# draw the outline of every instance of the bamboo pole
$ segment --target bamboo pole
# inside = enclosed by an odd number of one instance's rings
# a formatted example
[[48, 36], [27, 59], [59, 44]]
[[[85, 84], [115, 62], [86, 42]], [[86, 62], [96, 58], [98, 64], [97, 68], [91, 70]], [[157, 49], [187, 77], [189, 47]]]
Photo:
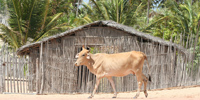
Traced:
[[[200, 67], [198, 67], [198, 71], [196, 77], [196, 85], [200, 85]], [[196, 59], [198, 59], [198, 63], [197, 66], [200, 66], [200, 57], [198, 58]], [[198, 51], [200, 51], [200, 46], [199, 49]]]
[[48, 72], [48, 67], [50, 64], [50, 60], [49, 62], [50, 58], [50, 54], [49, 45], [49, 41], [46, 41], [46, 45], [43, 47], [45, 47], [44, 50], [45, 51], [44, 54], [45, 54], [43, 60], [44, 58], [43, 62], [44, 60], [43, 65], [45, 71], [44, 72], [45, 79], [44, 77], [44, 87], [47, 87], [42, 90], [46, 93], [48, 92], [48, 81], [47, 83], [48, 79], [48, 77], [51, 75], [48, 75], [49, 70]]
[[[16, 72], [18, 73], [17, 80], [19, 79], [21, 80], [21, 73], [23, 73], [21, 70], [22, 66], [21, 61], [22, 63], [21, 58], [18, 63], [17, 61], [17, 57], [15, 61], [16, 61], [16, 66], [17, 68]], [[17, 81], [18, 93], [23, 93], [22, 89], [22, 85], [21, 81], [19, 82]], [[13, 51], [13, 53], [14, 53], [14, 52]], [[17, 67], [17, 65], [18, 65], [18, 66]]]
[[43, 43], [41, 43], [40, 50], [40, 65], [41, 69], [42, 73], [41, 71], [42, 77], [41, 87], [40, 90], [40, 94], [43, 94], [44, 86], [44, 72], [43, 59]]
[[[10, 85], [9, 83], [10, 89], [9, 93], [10, 92], [12, 92], [12, 77], [11, 68], [11, 64], [10, 62], [9, 67], [10, 79]], [[11, 62], [12, 60], [11, 56], [9, 61]]]
[[[54, 89], [54, 76], [55, 74], [53, 68], [51, 68], [51, 93], [53, 93]], [[53, 60], [52, 63], [53, 64], [55, 64], [55, 59], [53, 53], [52, 54], [53, 58], [51, 59]]]
[[[11, 76], [11, 67], [10, 69], [11, 63], [10, 64], [11, 60], [10, 62], [11, 57], [7, 57], [7, 61], [6, 65], [7, 69], [7, 75], [5, 80], [7, 83], [7, 89], [5, 90], [8, 90], [4, 92], [11, 92], [12, 91], [12, 87], [10, 85], [12, 81], [11, 78], [12, 74]], [[6, 55], [1, 55], [4, 56]], [[9, 52], [8, 51], [8, 53], [9, 53]], [[9, 63], [8, 64], [8, 62], [9, 62]], [[8, 77], [9, 77], [9, 78], [8, 79]], [[7, 80], [6, 81], [6, 79], [7, 79]]]
[[[2, 67], [3, 63], [2, 60], [1, 60], [0, 60], [0, 89], [0, 93], [3, 93], [3, 77], [2, 73], [3, 71], [2, 69], [3, 65]], [[2, 53], [0, 54], [3, 55], [2, 52], [3, 54], [2, 49], [0, 53]], [[2, 56], [1, 57], [0, 59], [1, 59], [3, 58], [2, 57]]]
[[37, 57], [36, 62], [36, 94], [39, 94], [39, 59]]
[[[16, 59], [15, 61], [16, 57], [15, 59], [15, 53], [14, 55], [13, 59], [14, 57], [13, 62], [13, 68], [14, 66], [13, 70], [14, 68], [13, 72], [14, 74], [13, 79], [14, 89], [14, 93], [16, 93], [16, 87], [15, 83], [16, 71]], [[14, 51], [13, 50], [13, 52], [14, 52]]]
[[[8, 57], [8, 53], [6, 52], [5, 51], [6, 55], [7, 56], [3, 56], [3, 65], [1, 65], [2, 67], [2, 76], [3, 74], [2, 81], [2, 88], [3, 92], [7, 92], [4, 90], [6, 89], [5, 86], [5, 75], [6, 77], [5, 69], [7, 65], [6, 57]], [[6, 49], [8, 52], [8, 46], [6, 44]], [[4, 54], [3, 53], [3, 55], [4, 55]]]
[[[62, 69], [63, 69], [62, 72], [62, 76], [61, 74], [62, 79], [61, 84], [61, 93], [64, 93], [64, 81], [65, 67], [65, 61], [64, 61]], [[65, 40], [63, 40], [62, 45], [63, 43], [62, 47], [63, 51], [62, 49], [63, 53], [63, 59], [67, 58], [65, 56]]]
[[[29, 85], [31, 85], [30, 78], [29, 79], [30, 75], [29, 71], [30, 69], [30, 58], [28, 56], [28, 58], [27, 61], [28, 59], [27, 66], [26, 78], [28, 81], [26, 83], [26, 87], [27, 93], [30, 93], [30, 90]], [[26, 56], [25, 55], [25, 57], [26, 57]]]
[[[5, 65], [5, 75], [4, 80], [5, 84], [4, 87], [5, 85], [5, 90], [3, 91], [8, 92], [9, 90], [9, 80], [5, 80], [7, 79], [8, 79], [9, 74], [8, 76], [9, 72], [8, 69], [9, 65], [8, 61], [9, 63], [8, 59], [10, 58], [8, 58], [9, 56], [6, 57], [6, 61], [7, 63]], [[8, 51], [5, 53], [10, 53]], [[1, 66], [3, 66], [2, 64]]]
[[[30, 62], [31, 61], [33, 61], [32, 57], [29, 56], [29, 58], [29, 63], [31, 63], [29, 67], [29, 71], [28, 69], [30, 75], [29, 75], [28, 79], [29, 77], [30, 86], [29, 87], [29, 91], [33, 92], [33, 81], [34, 83], [33, 78], [33, 74], [34, 75], [32, 71], [33, 69], [34, 71], [33, 65], [35, 64], [32, 62]], [[36, 69], [36, 73], [37, 73], [37, 63], [34, 63], [36, 64], [35, 71]], [[35, 88], [38, 88], [35, 86], [36, 84], [34, 84]], [[37, 77], [36, 75], [34, 76]], [[35, 82], [37, 83], [37, 81]], [[37, 59], [36, 60], [37, 62]]]
[[25, 79], [26, 69], [27, 65], [26, 67], [26, 61], [24, 55], [22, 58], [23, 63], [22, 61], [22, 67], [21, 65], [22, 69], [22, 71], [23, 75], [22, 73], [23, 77], [22, 75], [23, 79], [23, 93], [26, 93], [25, 85], [28, 85], [26, 84], [25, 83]]

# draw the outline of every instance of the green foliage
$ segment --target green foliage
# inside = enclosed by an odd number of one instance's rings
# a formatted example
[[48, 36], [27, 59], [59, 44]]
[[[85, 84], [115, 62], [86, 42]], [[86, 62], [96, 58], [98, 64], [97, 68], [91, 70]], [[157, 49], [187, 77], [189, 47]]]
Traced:
[[100, 48], [92, 47], [90, 47], [90, 53], [95, 54], [96, 53], [100, 53], [100, 49], [99, 51]]
[[139, 17], [141, 11], [145, 9], [142, 8], [145, 7], [143, 2], [138, 2], [140, 3], [134, 4], [136, 3], [131, 1], [133, 0], [100, 0], [94, 1], [96, 0], [91, 0], [92, 3], [88, 4], [83, 4], [83, 8], [80, 10], [83, 10], [83, 14], [81, 20], [86, 23], [89, 23], [98, 20], [112, 20], [117, 22], [123, 24], [127, 25], [132, 26], [136, 25], [137, 21], [137, 17]]
[[165, 5], [165, 7], [158, 9], [158, 10], [155, 15], [150, 21], [150, 24], [146, 27], [145, 27], [140, 31], [148, 32], [165, 39], [168, 40], [169, 40], [171, 35], [173, 36], [173, 38], [178, 35], [178, 36], [181, 34], [185, 34], [187, 35], [199, 33], [198, 31], [197, 33], [197, 25], [200, 18], [200, 14], [199, 9], [200, 4], [198, 1], [194, 2], [191, 6], [191, 0], [185, 0], [185, 2], [181, 3], [178, 4], [176, 1], [172, 0], [168, 0], [164, 3]]
[[63, 16], [63, 12], [60, 11], [60, 9], [56, 9], [50, 8], [50, 5], [54, 5], [55, 1], [47, 0], [19, 0], [21, 1], [15, 0], [7, 0], [8, 9], [10, 14], [10, 17], [8, 22], [10, 26], [11, 27], [8, 27], [2, 24], [0, 24], [0, 28], [1, 28], [3, 32], [0, 36], [3, 40], [9, 43], [9, 45], [15, 49], [19, 48], [19, 47], [28, 43], [38, 41], [43, 38], [57, 33], [67, 29], [71, 27], [66, 24], [64, 22], [57, 20]]
[[0, 0], [0, 14], [3, 13], [4, 13], [5, 7], [5, 1], [4, 0]]
[[191, 54], [195, 53], [194, 54], [194, 60], [192, 62], [188, 62], [187, 66], [186, 67], [187, 71], [191, 74], [189, 75], [195, 76], [195, 74], [197, 74], [199, 70], [200, 56], [200, 46], [196, 46], [194, 50], [194, 48], [190, 48], [189, 51], [191, 51]]

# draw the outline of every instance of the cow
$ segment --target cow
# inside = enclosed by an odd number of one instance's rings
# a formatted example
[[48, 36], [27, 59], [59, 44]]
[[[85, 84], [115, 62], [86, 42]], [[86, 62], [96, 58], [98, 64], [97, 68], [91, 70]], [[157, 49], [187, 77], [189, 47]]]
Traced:
[[150, 81], [151, 81], [151, 77], [147, 78], [142, 72], [144, 61], [145, 60], [147, 61], [148, 69], [149, 71], [149, 66], [146, 55], [143, 53], [138, 51], [134, 51], [118, 53], [113, 54], [99, 53], [94, 54], [90, 53], [90, 49], [83, 46], [81, 51], [78, 53], [77, 54], [75, 58], [77, 59], [75, 63], [75, 66], [79, 66], [83, 65], [88, 67], [87, 68], [91, 71], [90, 72], [96, 75], [96, 82], [94, 90], [88, 98], [92, 98], [94, 95], [98, 87], [99, 83], [102, 78], [107, 78], [111, 84], [112, 88], [113, 88], [114, 94], [113, 98], [115, 98], [117, 97], [117, 93], [115, 87], [114, 81], [112, 79], [113, 76], [118, 77], [127, 76], [125, 75], [131, 74], [135, 75], [137, 78], [138, 85], [138, 89], [136, 94], [134, 98], [136, 99], [139, 96], [141, 87], [144, 82], [144, 93], [146, 97], [148, 96], [147, 89], [146, 91], [147, 82]]

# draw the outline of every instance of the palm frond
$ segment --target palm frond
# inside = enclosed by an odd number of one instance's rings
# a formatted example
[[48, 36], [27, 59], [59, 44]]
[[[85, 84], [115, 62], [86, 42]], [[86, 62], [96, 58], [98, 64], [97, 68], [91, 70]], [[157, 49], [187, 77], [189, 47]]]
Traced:
[[20, 44], [17, 40], [20, 35], [20, 33], [14, 31], [5, 25], [4, 24], [0, 24], [0, 29], [3, 31], [1, 35], [0, 33], [2, 39], [6, 42], [7, 42], [11, 45], [12, 45], [16, 48], [17, 48], [21, 45]]

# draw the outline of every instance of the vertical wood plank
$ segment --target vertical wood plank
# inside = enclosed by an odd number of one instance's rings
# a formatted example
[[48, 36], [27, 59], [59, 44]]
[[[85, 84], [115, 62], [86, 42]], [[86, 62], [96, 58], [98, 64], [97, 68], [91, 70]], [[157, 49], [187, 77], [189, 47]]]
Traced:
[[[6, 83], [5, 88], [6, 88], [5, 92], [9, 92], [9, 73], [8, 69], [10, 62], [9, 63], [9, 58], [10, 56], [7, 56], [6, 61], [7, 61], [6, 66], [6, 77], [5, 75], [6, 81], [5, 79]], [[10, 55], [8, 53], [10, 52], [7, 51], [7, 54]]]
[[[27, 65], [26, 78], [26, 91], [27, 89], [26, 93], [30, 93], [30, 89], [29, 86], [31, 85], [30, 82], [31, 84], [30, 80], [30, 76], [31, 76], [29, 72], [30, 68], [30, 58], [28, 56], [27, 61], [28, 59]], [[25, 55], [25, 57], [26, 57], [26, 56]]]
[[48, 86], [49, 88], [48, 84], [47, 80], [48, 82], [48, 77], [51, 75], [48, 75], [49, 71], [48, 69], [50, 64], [50, 60], [49, 62], [50, 58], [51, 54], [50, 56], [49, 43], [49, 39], [47, 42], [46, 40], [46, 45], [43, 47], [45, 47], [44, 50], [45, 52], [44, 53], [45, 55], [44, 56], [43, 69], [45, 70], [44, 73], [44, 86], [42, 87], [44, 87], [43, 91], [45, 91], [42, 93], [48, 93]]
[[22, 74], [23, 72], [22, 77], [23, 82], [22, 80], [23, 84], [22, 85], [23, 89], [23, 93], [26, 93], [25, 84], [26, 86], [25, 82], [26, 82], [25, 78], [26, 70], [27, 65], [26, 67], [26, 61], [24, 56], [22, 56], [22, 67], [21, 65], [22, 69]]
[[22, 73], [21, 69], [23, 65], [20, 63], [22, 62], [20, 58], [18, 59], [20, 59], [17, 63], [17, 59], [16, 61], [18, 66], [17, 65], [17, 70], [16, 70], [18, 74], [17, 80], [20, 80], [18, 81], [20, 82], [17, 81], [17, 84], [19, 93], [23, 93], [22, 88], [22, 82], [21, 75], [23, 72]]
[[[33, 92], [33, 88], [35, 86], [35, 90], [37, 88], [35, 85], [37, 84], [33, 84], [34, 81], [33, 81], [33, 75], [34, 75], [33, 72], [31, 71], [36, 70], [36, 72], [35, 73], [37, 73], [37, 65], [35, 65], [35, 69], [33, 68], [34, 62], [32, 62], [34, 60], [32, 59], [33, 57], [31, 57], [29, 56], [29, 62], [30, 64], [29, 64], [29, 70], [28, 71], [30, 75], [29, 76], [28, 78], [29, 78], [29, 85], [28, 86], [29, 87], [29, 92], [31, 92], [32, 93]], [[35, 75], [35, 80], [37, 76]], [[36, 58], [36, 61], [37, 61], [37, 58]], [[36, 62], [35, 64], [37, 64]], [[37, 83], [37, 80], [36, 83]], [[33, 85], [34, 85], [34, 86]]]
[[36, 94], [39, 94], [39, 60], [40, 59], [36, 58]]
[[12, 93], [13, 88], [12, 90], [12, 74], [13, 76], [11, 69], [12, 60], [11, 56], [9, 61], [10, 61], [9, 69], [10, 77], [9, 79], [10, 81], [9, 87], [10, 85], [10, 91], [8, 92]]
[[[6, 92], [5, 89], [6, 89], [5, 86], [5, 73], [6, 75], [5, 70], [7, 64], [6, 57], [8, 57], [8, 53], [6, 52], [3, 53], [7, 53], [5, 54], [7, 55], [3, 56], [3, 63], [6, 65], [2, 65], [1, 63], [2, 69], [2, 76], [3, 74], [2, 81], [2, 92]], [[6, 44], [6, 49], [8, 52], [8, 48]]]
[[[2, 71], [3, 73], [2, 66], [3, 68], [2, 64], [3, 66], [3, 62], [4, 61], [0, 60], [0, 93], [3, 93], [3, 78]], [[2, 49], [0, 53], [1, 53], [1, 56], [2, 54], [3, 56]], [[2, 59], [2, 56], [1, 57], [0, 59]]]
[[42, 80], [41, 84], [40, 93], [41, 94], [43, 94], [44, 84], [44, 72], [43, 59], [43, 43], [42, 41], [40, 48], [40, 65], [42, 73], [41, 71], [42, 77], [41, 81]]
[[[16, 93], [16, 84], [15, 86], [16, 78], [15, 80], [16, 76], [16, 60], [15, 55], [14, 53], [13, 62], [13, 68], [14, 66], [13, 70], [14, 68], [13, 73], [14, 73], [13, 80], [14, 89], [14, 93]], [[13, 50], [13, 52], [14, 52], [14, 51]]]
[[[196, 77], [196, 85], [199, 85], [200, 83], [200, 67], [198, 67], [198, 71]], [[198, 59], [198, 63], [197, 66], [200, 66], [200, 57], [196, 58]], [[199, 49], [198, 51], [200, 51], [200, 46]], [[198, 44], [197, 43], [197, 45], [198, 45]]]
[[[63, 68], [62, 72], [62, 76], [60, 77], [62, 77], [61, 88], [61, 93], [64, 93], [64, 79], [65, 69], [65, 65], [66, 65], [64, 60], [62, 67], [63, 65], [62, 70]], [[63, 44], [62, 47], [63, 55], [63, 59], [66, 59], [65, 54], [65, 40], [63, 40], [62, 43]]]
[[[20, 74], [22, 73], [20, 69], [22, 67], [18, 65], [19, 63], [18, 62], [18, 58], [16, 54], [15, 53], [15, 52], [12, 53], [16, 56], [14, 56], [15, 58], [15, 62], [16, 70], [13, 71], [16, 71], [16, 78], [15, 76], [16, 82], [13, 83], [17, 86], [16, 87], [17, 92], [15, 93], [21, 93], [19, 92], [23, 93], [22, 92], [21, 90], [20, 92], [21, 84], [18, 84], [22, 81], [21, 80]], [[19, 85], [20, 85], [20, 86], [19, 87]]]
[[[51, 77], [51, 93], [53, 93], [54, 89], [54, 76], [55, 74], [53, 68], [51, 68], [51, 74], [52, 72]], [[52, 58], [53, 56], [52, 61], [52, 65], [55, 65], [55, 61], [53, 53], [53, 49], [52, 52]]]

